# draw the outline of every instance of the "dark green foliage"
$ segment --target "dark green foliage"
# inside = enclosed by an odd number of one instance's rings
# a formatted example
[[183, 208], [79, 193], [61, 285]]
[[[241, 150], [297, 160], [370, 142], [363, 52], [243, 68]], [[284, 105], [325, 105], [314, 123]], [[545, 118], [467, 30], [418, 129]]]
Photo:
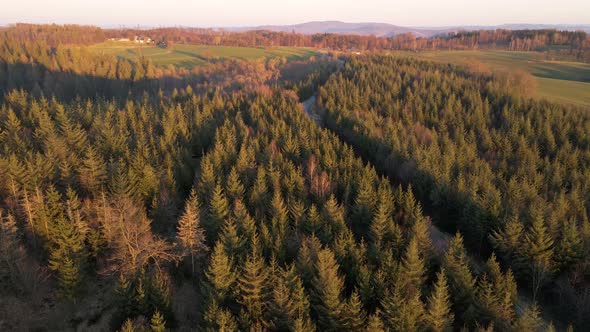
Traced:
[[328, 249], [322, 249], [317, 255], [317, 260], [315, 265], [316, 273], [313, 280], [314, 286], [314, 291], [312, 301], [312, 309], [318, 322], [318, 327], [323, 330], [328, 331], [337, 331], [343, 329], [346, 325], [346, 304], [342, 299], [342, 292], [344, 285], [342, 278], [339, 274], [339, 268], [333, 253]]
[[[424, 240], [424, 224], [420, 224], [419, 199], [437, 225], [450, 232], [460, 231], [463, 235], [466, 248], [477, 256], [487, 256], [495, 249], [502, 263], [511, 268], [517, 279], [527, 285], [535, 300], [554, 302], [558, 299], [568, 306], [579, 307], [579, 301], [588, 302], [575, 295], [566, 300], [562, 295], [566, 292], [587, 292], [588, 268], [579, 255], [581, 235], [588, 219], [588, 204], [590, 157], [589, 131], [590, 115], [584, 108], [531, 99], [521, 91], [528, 89], [518, 79], [506, 80], [496, 73], [485, 73], [414, 59], [410, 57], [384, 56], [353, 57], [320, 88], [318, 99], [323, 109], [323, 123], [350, 144], [382, 173], [409, 186], [405, 194], [395, 195], [395, 204], [400, 207], [395, 220], [403, 225], [417, 225], [416, 234]], [[456, 257], [445, 262], [455, 267], [447, 268], [454, 309], [462, 313], [456, 319], [463, 320], [472, 328], [480, 308], [474, 297], [476, 281], [465, 267], [466, 260]], [[352, 227], [370, 218], [375, 220], [369, 237], [376, 256], [384, 234], [384, 210], [375, 199], [371, 201], [371, 188], [362, 181], [353, 209]], [[580, 280], [577, 284], [555, 292], [555, 283], [569, 283], [563, 280]], [[427, 262], [432, 258], [427, 242], [421, 240], [421, 249]], [[483, 293], [498, 294], [495, 286], [480, 282], [480, 287], [491, 289]], [[508, 324], [507, 311], [503, 309], [500, 321]], [[467, 33], [477, 39], [480, 33]], [[376, 209], [371, 207], [371, 202], [377, 203]]]
[[[35, 98], [20, 90], [5, 94], [0, 108], [0, 206], [12, 216], [2, 220], [2, 273], [24, 261], [3, 253], [25, 251], [50, 268], [60, 296], [83, 303], [92, 293], [95, 283], [119, 279], [112, 327], [130, 330], [190, 328], [207, 331], [407, 331], [497, 328], [503, 330], [535, 327], [540, 315], [534, 308], [518, 316], [516, 309], [516, 280], [535, 280], [536, 289], [547, 288], [567, 271], [584, 277], [588, 243], [586, 154], [589, 143], [585, 136], [587, 116], [580, 112], [575, 125], [567, 108], [504, 96], [493, 78], [474, 76], [455, 68], [405, 59], [372, 56], [368, 59], [346, 59], [319, 94], [326, 125], [353, 145], [347, 145], [334, 133], [320, 128], [303, 114], [293, 93], [282, 90], [279, 58], [262, 63], [233, 62], [193, 73], [205, 85], [155, 93], [148, 87], [143, 97], [77, 99], [57, 99]], [[151, 83], [147, 79], [173, 69], [155, 68], [144, 59], [133, 64], [118, 59], [116, 70], [108, 74], [140, 90]], [[448, 243], [439, 238], [432, 223], [462, 232]], [[494, 247], [502, 265], [492, 256], [486, 265], [470, 263]], [[176, 265], [182, 257], [190, 258], [190, 275]], [[58, 49], [49, 58], [70, 57], [79, 57]], [[33, 58], [45, 56], [33, 48]], [[547, 108], [544, 118], [536, 107]], [[434, 219], [424, 216], [423, 205]], [[535, 139], [543, 127], [543, 139]]]
[[147, 273], [141, 271], [131, 279], [121, 276], [118, 281], [116, 289], [117, 301], [117, 313], [113, 318], [115, 323], [122, 324], [122, 318], [150, 317], [152, 326], [163, 329], [166, 322], [171, 323], [174, 319], [171, 308], [169, 284], [165, 277], [158, 272], [152, 273]]
[[437, 332], [450, 331], [453, 325], [454, 315], [451, 311], [451, 306], [450, 297], [445, 270], [443, 269], [437, 273], [437, 279], [433, 289], [428, 299], [428, 304], [426, 310], [426, 321], [429, 330]]
[[214, 243], [217, 238], [219, 231], [225, 222], [227, 217], [229, 216], [230, 208], [229, 203], [220, 184], [215, 184], [209, 204], [207, 223], [205, 223], [206, 233], [209, 241]]
[[164, 332], [166, 329], [165, 325], [165, 321], [163, 317], [160, 312], [157, 309], [152, 316], [150, 320], [150, 326], [152, 331], [155, 332]]

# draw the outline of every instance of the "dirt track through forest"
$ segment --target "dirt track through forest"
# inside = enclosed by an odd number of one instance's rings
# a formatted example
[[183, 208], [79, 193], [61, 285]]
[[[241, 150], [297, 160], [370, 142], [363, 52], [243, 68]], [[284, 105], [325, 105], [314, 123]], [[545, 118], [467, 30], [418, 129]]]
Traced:
[[[438, 257], [442, 259], [448, 248], [452, 235], [439, 229], [438, 227], [431, 222], [429, 226], [430, 236], [431, 241]], [[319, 113], [319, 109], [316, 103], [317, 99], [315, 95], [301, 102], [304, 113], [308, 116], [319, 126], [326, 130], [331, 130], [323, 126], [321, 114]], [[522, 291], [518, 292], [518, 297], [515, 303], [515, 311], [517, 316], [521, 316], [533, 303], [532, 299], [528, 295], [524, 295]], [[483, 273], [483, 266], [485, 266], [485, 262], [480, 258], [467, 253], [471, 264], [472, 271], [476, 275]], [[548, 325], [548, 321], [542, 318], [542, 324], [545, 329]], [[548, 312], [542, 312], [543, 316], [547, 316]]]

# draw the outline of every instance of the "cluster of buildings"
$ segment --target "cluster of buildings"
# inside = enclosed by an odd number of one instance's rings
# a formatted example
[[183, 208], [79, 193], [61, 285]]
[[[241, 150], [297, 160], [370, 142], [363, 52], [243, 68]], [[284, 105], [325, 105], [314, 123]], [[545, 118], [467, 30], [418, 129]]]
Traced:
[[[141, 36], [136, 36], [133, 38], [133, 42], [140, 44], [151, 44], [155, 42], [155, 41], [150, 38], [151, 37]], [[125, 42], [129, 42], [132, 40], [129, 38], [109, 38], [109, 40], [114, 41]]]
[[134, 37], [134, 41], [135, 43], [144, 44], [150, 44], [154, 42], [150, 37], [142, 36], [136, 36]]

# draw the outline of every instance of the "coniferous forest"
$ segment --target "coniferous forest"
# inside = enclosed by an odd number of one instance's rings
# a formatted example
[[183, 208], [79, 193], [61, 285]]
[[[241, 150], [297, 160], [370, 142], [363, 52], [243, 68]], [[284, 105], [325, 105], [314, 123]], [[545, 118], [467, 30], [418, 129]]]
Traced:
[[[192, 69], [155, 65], [148, 59], [132, 60], [89, 52], [86, 46], [113, 36], [124, 36], [134, 31], [104, 31], [94, 27], [17, 25], [0, 31], [0, 330], [10, 331], [486, 331], [585, 331], [590, 325], [590, 109], [533, 98], [531, 78], [520, 73], [482, 72], [469, 67], [429, 62], [404, 54], [378, 52], [407, 48], [392, 46], [400, 38], [378, 39], [371, 54], [325, 53], [303, 59], [227, 60]], [[307, 36], [285, 33], [216, 33], [198, 30], [160, 29], [153, 34], [169, 41], [206, 43], [207, 37], [244, 46], [299, 41], [313, 43], [339, 41], [345, 50], [359, 42], [359, 36]], [[589, 38], [581, 33], [481, 31], [475, 36], [513, 47], [521, 37], [570, 45], [570, 56], [583, 57]], [[424, 39], [423, 45], [467, 43], [469, 33], [453, 37]]]

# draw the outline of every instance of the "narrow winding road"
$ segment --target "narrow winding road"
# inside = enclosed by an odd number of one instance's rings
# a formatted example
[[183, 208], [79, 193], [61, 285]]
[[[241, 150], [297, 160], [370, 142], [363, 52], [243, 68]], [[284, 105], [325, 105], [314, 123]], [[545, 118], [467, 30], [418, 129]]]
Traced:
[[[431, 242], [432, 242], [437, 255], [442, 259], [448, 248], [452, 235], [441, 230], [431, 222], [429, 226]], [[326, 129], [322, 122], [322, 118], [316, 103], [316, 96], [312, 96], [301, 103], [305, 114], [307, 115], [319, 126]], [[515, 303], [515, 311], [517, 316], [521, 316], [525, 311], [527, 309], [533, 305], [532, 299], [528, 296], [523, 294], [523, 292], [518, 292], [518, 297]], [[485, 263], [481, 258], [468, 254], [468, 257], [471, 263], [474, 274], [479, 276], [483, 271], [483, 267]], [[548, 327], [548, 322], [543, 318], [542, 323], [544, 327]], [[544, 312], [544, 315], [547, 316], [548, 312]]]

